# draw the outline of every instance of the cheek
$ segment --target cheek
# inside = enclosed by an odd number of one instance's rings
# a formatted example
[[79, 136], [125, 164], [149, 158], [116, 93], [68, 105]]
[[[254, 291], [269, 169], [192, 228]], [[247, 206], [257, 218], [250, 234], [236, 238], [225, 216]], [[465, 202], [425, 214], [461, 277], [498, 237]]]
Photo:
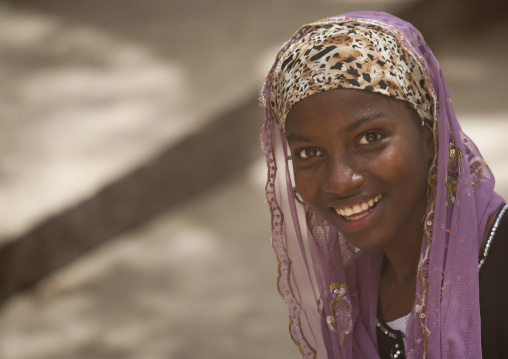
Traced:
[[376, 172], [384, 179], [393, 186], [397, 186], [400, 191], [411, 193], [426, 187], [428, 172], [428, 165], [426, 155], [414, 146], [406, 146], [394, 146], [383, 153], [382, 157], [379, 158], [371, 165], [376, 167]]
[[315, 172], [304, 170], [294, 169], [294, 179], [296, 188], [298, 193], [305, 202], [310, 204], [314, 203], [318, 192], [318, 189], [320, 185], [319, 181], [319, 177]]
[[405, 186], [409, 196], [419, 196], [423, 193], [426, 197], [426, 192], [428, 176], [428, 163], [426, 157], [423, 153], [418, 153], [417, 156], [406, 156], [405, 160], [405, 164], [401, 171], [401, 179], [405, 182], [400, 184]]

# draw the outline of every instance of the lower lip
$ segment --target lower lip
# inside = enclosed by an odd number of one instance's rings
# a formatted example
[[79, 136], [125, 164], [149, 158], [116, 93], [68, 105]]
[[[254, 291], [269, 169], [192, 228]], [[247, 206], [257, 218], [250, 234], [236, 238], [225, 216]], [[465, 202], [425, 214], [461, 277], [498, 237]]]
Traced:
[[357, 220], [348, 220], [343, 217], [337, 213], [337, 216], [340, 222], [342, 228], [347, 232], [355, 232], [360, 231], [370, 226], [375, 219], [376, 214], [379, 212], [380, 208], [384, 203], [384, 195], [375, 206], [363, 217]]

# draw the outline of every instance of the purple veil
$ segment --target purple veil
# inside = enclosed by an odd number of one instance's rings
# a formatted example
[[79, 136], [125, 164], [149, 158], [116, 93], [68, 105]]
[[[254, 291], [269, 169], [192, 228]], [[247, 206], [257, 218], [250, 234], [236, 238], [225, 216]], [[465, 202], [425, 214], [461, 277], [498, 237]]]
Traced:
[[288, 309], [290, 334], [304, 358], [378, 358], [376, 332], [378, 292], [383, 253], [379, 251], [362, 251], [349, 244], [337, 230], [316, 214], [295, 195], [289, 152], [284, 132], [276, 125], [269, 103], [271, 77], [281, 55], [288, 46], [315, 27], [350, 22], [372, 25], [395, 36], [400, 45], [416, 60], [425, 77], [427, 88], [434, 101], [434, 137], [436, 145], [436, 156], [428, 177], [428, 207], [423, 223], [423, 238], [417, 275], [417, 289], [405, 339], [406, 358], [481, 358], [481, 337], [478, 272], [478, 255], [488, 218], [504, 201], [494, 190], [494, 178], [473, 142], [463, 133], [457, 120], [446, 82], [438, 63], [417, 29], [407, 22], [385, 13], [371, 12], [353, 12], [325, 19], [302, 27], [281, 49], [269, 74], [261, 89], [260, 98], [266, 117], [261, 136], [261, 143], [268, 167], [266, 195], [271, 215], [272, 243], [278, 262], [278, 290]]

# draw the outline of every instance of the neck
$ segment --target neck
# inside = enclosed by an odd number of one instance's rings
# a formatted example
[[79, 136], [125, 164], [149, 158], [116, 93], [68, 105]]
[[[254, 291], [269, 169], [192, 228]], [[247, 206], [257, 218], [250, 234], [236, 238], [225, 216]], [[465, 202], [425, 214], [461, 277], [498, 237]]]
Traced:
[[394, 278], [397, 284], [402, 285], [413, 282], [416, 277], [419, 258], [419, 256], [416, 257], [404, 255], [400, 256], [396, 255], [389, 255], [385, 254], [385, 260], [383, 266], [383, 274]]
[[414, 281], [416, 277], [419, 260], [423, 233], [419, 232], [419, 233], [399, 241], [392, 246], [384, 249], [385, 260], [383, 267], [383, 275], [389, 275], [393, 277], [398, 284], [403, 284]]
[[422, 238], [422, 234], [418, 237], [414, 236], [405, 237], [407, 239], [398, 241], [397, 245], [384, 249], [385, 258], [384, 259], [380, 285], [378, 303], [378, 314], [383, 320], [388, 321], [394, 320], [410, 313], [414, 302], [417, 277], [417, 270], [420, 254], [420, 249]]

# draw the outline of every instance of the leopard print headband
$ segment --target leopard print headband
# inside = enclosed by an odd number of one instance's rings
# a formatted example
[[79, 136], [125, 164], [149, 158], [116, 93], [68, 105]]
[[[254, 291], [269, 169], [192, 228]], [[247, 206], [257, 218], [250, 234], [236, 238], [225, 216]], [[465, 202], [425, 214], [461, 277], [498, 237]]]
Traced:
[[432, 110], [433, 103], [426, 87], [424, 77], [415, 60], [400, 47], [394, 36], [374, 26], [352, 23], [318, 26], [294, 42], [282, 53], [275, 67], [270, 84], [270, 105], [276, 121], [284, 132], [286, 117], [293, 106], [299, 101], [311, 95], [329, 90], [345, 88], [367, 90], [408, 101], [417, 112], [422, 120], [433, 121]]

